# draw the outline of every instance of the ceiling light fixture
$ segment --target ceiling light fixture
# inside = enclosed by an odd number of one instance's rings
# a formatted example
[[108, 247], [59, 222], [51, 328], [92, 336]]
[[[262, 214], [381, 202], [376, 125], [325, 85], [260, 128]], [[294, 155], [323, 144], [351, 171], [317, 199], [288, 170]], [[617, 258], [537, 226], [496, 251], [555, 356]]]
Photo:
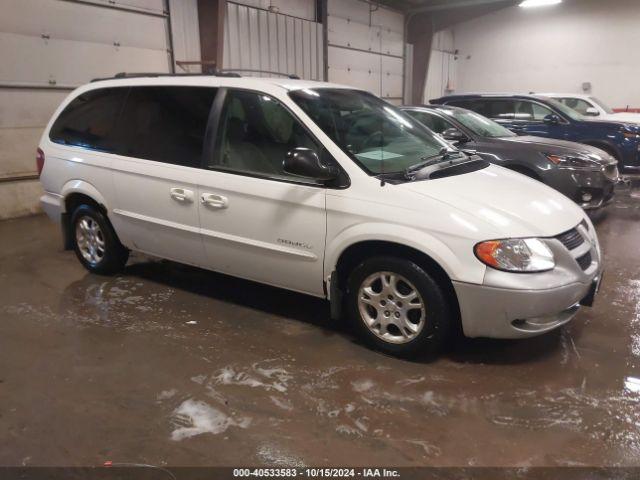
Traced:
[[527, 8], [546, 6], [559, 4], [563, 1], [561, 0], [523, 0], [519, 5], [520, 7]]

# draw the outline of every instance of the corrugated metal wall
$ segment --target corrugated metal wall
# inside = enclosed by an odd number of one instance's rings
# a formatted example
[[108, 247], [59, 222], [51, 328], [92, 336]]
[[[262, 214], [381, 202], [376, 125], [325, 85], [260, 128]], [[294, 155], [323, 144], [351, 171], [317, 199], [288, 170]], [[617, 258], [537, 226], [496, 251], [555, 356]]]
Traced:
[[[286, 74], [295, 74], [304, 79], [322, 80], [324, 68], [323, 53], [323, 36], [322, 25], [313, 21], [230, 2], [228, 2], [225, 20], [225, 35], [223, 59], [223, 68], [235, 70], [255, 70], [275, 72]], [[266, 76], [263, 74], [246, 72], [245, 75]]]
[[[197, 0], [170, 0], [170, 19], [173, 42], [174, 59], [177, 61], [201, 61], [201, 56]], [[194, 72], [200, 72], [200, 68], [192, 65], [189, 71]], [[179, 73], [182, 71], [178, 66], [175, 71]]]
[[400, 104], [403, 100], [404, 14], [359, 0], [328, 0], [328, 63], [329, 81], [364, 88], [394, 103]]

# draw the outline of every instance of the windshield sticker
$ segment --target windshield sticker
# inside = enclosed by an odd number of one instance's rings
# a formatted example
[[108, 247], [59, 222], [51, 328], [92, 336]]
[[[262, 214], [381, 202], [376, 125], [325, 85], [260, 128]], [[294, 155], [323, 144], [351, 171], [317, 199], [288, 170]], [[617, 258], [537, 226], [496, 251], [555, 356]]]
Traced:
[[375, 160], [387, 160], [404, 156], [396, 153], [382, 150], [372, 150], [374, 151], [365, 152], [356, 154], [356, 156], [368, 159]]

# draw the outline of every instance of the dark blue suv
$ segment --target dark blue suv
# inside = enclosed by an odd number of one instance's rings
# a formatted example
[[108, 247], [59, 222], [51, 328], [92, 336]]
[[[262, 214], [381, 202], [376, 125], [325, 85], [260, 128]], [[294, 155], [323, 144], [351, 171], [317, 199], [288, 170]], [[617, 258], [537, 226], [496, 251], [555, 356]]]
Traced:
[[465, 94], [447, 96], [431, 100], [430, 103], [455, 106], [472, 110], [496, 121], [518, 134], [538, 136], [579, 142], [600, 148], [615, 157], [623, 169], [630, 167], [640, 167], [640, 126], [621, 122], [591, 120], [559, 102], [550, 98], [536, 95], [488, 94]]

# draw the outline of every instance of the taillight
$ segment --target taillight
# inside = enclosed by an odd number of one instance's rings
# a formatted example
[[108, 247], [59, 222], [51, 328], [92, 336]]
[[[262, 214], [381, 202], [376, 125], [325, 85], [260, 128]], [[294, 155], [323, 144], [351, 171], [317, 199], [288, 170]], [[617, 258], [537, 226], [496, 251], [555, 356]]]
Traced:
[[44, 166], [45, 160], [45, 156], [43, 151], [39, 148], [37, 149], [36, 160], [37, 170], [39, 177], [41, 174]]

